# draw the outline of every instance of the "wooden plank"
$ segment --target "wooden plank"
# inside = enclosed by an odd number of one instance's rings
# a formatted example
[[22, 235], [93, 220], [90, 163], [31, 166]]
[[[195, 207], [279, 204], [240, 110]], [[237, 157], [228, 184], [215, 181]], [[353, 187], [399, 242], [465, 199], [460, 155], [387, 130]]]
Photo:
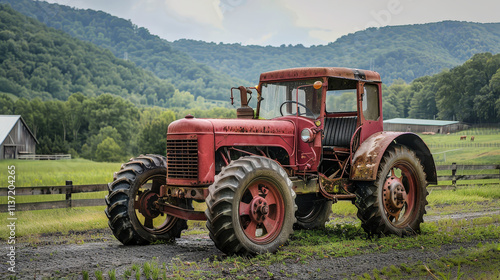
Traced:
[[97, 199], [84, 199], [72, 200], [72, 207], [78, 207], [97, 206], [102, 206], [106, 205], [105, 200], [104, 198], [101, 198]]
[[[15, 195], [34, 195], [55, 194], [66, 194], [66, 190], [69, 186], [41, 186], [39, 187], [20, 187], [15, 189]], [[107, 184], [98, 184], [94, 185], [74, 185], [72, 193], [96, 192], [101, 191], [107, 191], [108, 189]], [[7, 192], [8, 188], [0, 188], [0, 196], [7, 196]]]
[[95, 185], [75, 185], [74, 184], [72, 193], [78, 193], [93, 192], [108, 191], [108, 185], [106, 184], [97, 184]]
[[[41, 210], [52, 209], [67, 208], [67, 200], [62, 200], [60, 201], [42, 202], [30, 203], [26, 203], [16, 204], [15, 211], [26, 211]], [[106, 205], [103, 197], [99, 199], [86, 199], [72, 200], [72, 207], [79, 207], [98, 206], [102, 206]], [[8, 212], [8, 208], [6, 204], [5, 204], [0, 207], [0, 212], [5, 213], [3, 212]]]
[[[28, 203], [16, 204], [15, 211], [25, 211], [38, 210], [51, 209], [66, 208], [66, 203], [65, 199], [60, 201], [44, 202]], [[6, 206], [0, 208], [0, 212], [7, 212], [8, 208]]]
[[[485, 170], [496, 169], [500, 169], [500, 165], [456, 165], [456, 170]], [[440, 171], [443, 170], [452, 170], [453, 165], [438, 165], [437, 167], [436, 165], [436, 170]]]
[[479, 174], [475, 175], [465, 175], [445, 176], [438, 176], [438, 181], [449, 181], [453, 180], [454, 177], [456, 177], [456, 180], [474, 180], [493, 179], [500, 179], [500, 174]]

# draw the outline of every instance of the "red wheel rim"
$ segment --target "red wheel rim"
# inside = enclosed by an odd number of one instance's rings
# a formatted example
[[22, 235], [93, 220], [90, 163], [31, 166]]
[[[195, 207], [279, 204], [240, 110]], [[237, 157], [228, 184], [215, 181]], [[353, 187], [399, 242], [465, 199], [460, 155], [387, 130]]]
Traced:
[[284, 215], [285, 211], [284, 206], [283, 197], [280, 191], [276, 188], [275, 184], [269, 181], [261, 179], [253, 182], [244, 191], [239, 204], [239, 219], [240, 225], [245, 235], [253, 242], [259, 244], [266, 244], [273, 241], [280, 233], [284, 220]]
[[177, 218], [160, 213], [154, 206], [154, 202], [158, 199], [158, 194], [164, 178], [160, 177], [152, 177], [139, 187], [135, 196], [133, 204], [136, 219], [141, 225], [144, 230], [153, 234], [163, 234], [169, 231], [175, 223]]
[[418, 198], [416, 171], [412, 166], [405, 162], [396, 162], [391, 169], [386, 178], [382, 191], [383, 208], [387, 218], [392, 225], [403, 229], [411, 221], [412, 221], [417, 213], [415, 212]]

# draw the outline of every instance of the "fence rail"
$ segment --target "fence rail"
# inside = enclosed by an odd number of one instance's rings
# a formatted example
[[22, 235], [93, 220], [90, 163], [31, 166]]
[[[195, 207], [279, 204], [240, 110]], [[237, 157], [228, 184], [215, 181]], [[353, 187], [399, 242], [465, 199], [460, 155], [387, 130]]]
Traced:
[[[83, 185], [73, 185], [71, 181], [66, 181], [66, 185], [62, 186], [49, 186], [27, 187], [15, 188], [15, 196], [34, 195], [65, 194], [65, 200], [46, 202], [24, 203], [15, 203], [15, 211], [41, 210], [45, 209], [68, 208], [74, 207], [101, 206], [105, 205], [104, 198], [92, 199], [73, 199], [71, 195], [76, 193], [99, 192], [108, 190], [107, 184]], [[499, 181], [492, 184], [499, 184], [500, 182], [500, 165], [461, 165], [454, 164], [450, 165], [441, 165], [436, 167], [437, 171], [451, 170], [452, 175], [448, 175], [438, 176], [438, 181], [452, 181], [452, 185], [447, 185], [429, 186], [432, 188], [455, 188], [458, 186], [470, 185], [466, 181], [471, 180], [496, 179]], [[462, 175], [457, 175], [456, 172], [462, 170], [498, 170], [497, 174], [484, 174]], [[8, 188], [0, 188], [0, 196], [8, 196]], [[7, 203], [0, 208], [0, 212], [8, 212]], [[464, 182], [464, 184], [457, 184], [457, 181]]]
[[20, 155], [19, 154], [18, 159], [29, 160], [56, 160], [67, 159], [71, 159], [71, 154], [67, 154], [51, 155], [44, 155], [32, 154], [34, 155], [28, 154], [30, 155]]
[[468, 141], [470, 142], [459, 143], [443, 144], [429, 144], [428, 147], [431, 148], [481, 148], [496, 147], [500, 147], [500, 143], [476, 143], [472, 142]]

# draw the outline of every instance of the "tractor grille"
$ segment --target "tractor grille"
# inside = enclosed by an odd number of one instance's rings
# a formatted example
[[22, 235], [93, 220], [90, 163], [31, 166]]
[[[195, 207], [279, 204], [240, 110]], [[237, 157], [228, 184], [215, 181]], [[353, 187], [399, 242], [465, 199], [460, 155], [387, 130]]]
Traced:
[[167, 139], [167, 178], [176, 179], [198, 179], [198, 146], [197, 139]]

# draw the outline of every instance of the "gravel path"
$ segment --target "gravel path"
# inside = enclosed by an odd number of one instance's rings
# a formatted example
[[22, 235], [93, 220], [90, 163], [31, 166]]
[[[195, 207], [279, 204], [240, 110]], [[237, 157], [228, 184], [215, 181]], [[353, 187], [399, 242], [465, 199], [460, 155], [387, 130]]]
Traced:
[[[110, 235], [110, 230], [105, 229], [79, 233], [74, 233], [68, 243], [68, 237], [56, 234], [43, 236], [33, 245], [29, 243], [17, 244], [16, 253], [16, 267], [18, 279], [43, 279], [47, 277], [67, 277], [71, 279], [82, 279], [81, 271], [88, 271], [92, 277], [95, 270], [107, 271], [115, 268], [119, 277], [126, 269], [130, 269], [133, 264], [141, 264], [156, 257], [159, 263], [170, 263], [174, 257], [186, 263], [196, 262], [200, 265], [199, 269], [211, 270], [202, 260], [225, 257], [214, 245], [207, 235], [186, 235], [178, 239], [172, 244], [163, 244], [144, 246], [124, 246]], [[359, 255], [351, 257], [333, 257], [322, 259], [311, 259], [305, 264], [291, 260], [265, 267], [253, 266], [248, 267], [244, 273], [266, 279], [272, 274], [274, 279], [286, 279], [284, 272], [295, 275], [294, 278], [299, 279], [327, 278], [342, 279], [347, 276], [358, 275], [395, 264], [424, 262], [447, 255], [454, 250], [475, 246], [477, 243], [460, 243], [447, 245], [430, 249], [392, 250], [386, 253], [376, 253]], [[431, 216], [426, 216], [425, 221], [434, 221], [444, 218], [461, 219], [496, 214], [500, 214], [499, 210], [488, 212], [477, 212], [459, 215]], [[7, 269], [8, 265], [4, 261], [0, 265], [0, 278], [4, 279], [8, 277]], [[235, 277], [219, 268], [217, 273], [226, 273], [225, 277]], [[75, 236], [80, 240], [79, 244], [74, 244]]]

